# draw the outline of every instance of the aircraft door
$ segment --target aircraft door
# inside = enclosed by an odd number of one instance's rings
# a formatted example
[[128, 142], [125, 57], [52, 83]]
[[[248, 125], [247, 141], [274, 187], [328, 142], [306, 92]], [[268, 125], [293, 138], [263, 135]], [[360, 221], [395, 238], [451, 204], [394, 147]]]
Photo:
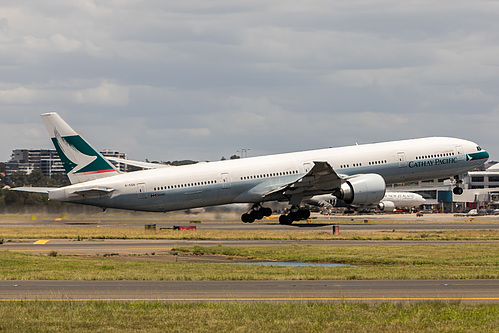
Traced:
[[457, 158], [460, 162], [461, 161], [465, 160], [464, 150], [463, 150], [462, 146], [456, 146]]
[[138, 199], [146, 199], [147, 197], [146, 191], [146, 187], [145, 183], [138, 183], [137, 185], [137, 189]]
[[398, 155], [399, 167], [402, 168], [406, 167], [407, 165], [406, 157], [405, 152], [398, 152], [397, 155]]
[[222, 181], [222, 185], [223, 189], [227, 189], [231, 188], [230, 178], [229, 173], [222, 173], [221, 175]]
[[305, 173], [308, 173], [312, 168], [312, 164], [308, 162], [307, 162], [303, 164]]

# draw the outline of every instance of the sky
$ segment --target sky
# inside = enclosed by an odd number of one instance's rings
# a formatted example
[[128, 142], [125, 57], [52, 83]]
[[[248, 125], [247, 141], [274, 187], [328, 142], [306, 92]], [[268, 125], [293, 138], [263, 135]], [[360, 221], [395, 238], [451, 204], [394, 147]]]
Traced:
[[490, 152], [492, 160], [499, 160], [499, 1], [469, 0], [416, 1], [320, 0], [299, 1], [225, 0], [71, 0], [8, 0], [0, 2], [0, 161], [8, 161], [13, 148], [53, 148], [39, 114], [55, 111], [97, 149], [117, 149], [133, 160], [167, 161], [187, 159], [213, 161], [236, 154], [244, 148], [249, 156], [430, 136], [453, 136], [474, 141]]

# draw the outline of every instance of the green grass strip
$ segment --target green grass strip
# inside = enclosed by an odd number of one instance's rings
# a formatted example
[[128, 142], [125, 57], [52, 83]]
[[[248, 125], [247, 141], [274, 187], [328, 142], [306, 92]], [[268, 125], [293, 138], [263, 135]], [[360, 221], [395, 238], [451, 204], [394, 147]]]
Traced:
[[496, 332], [499, 327], [499, 305], [473, 305], [458, 303], [425, 302], [409, 304], [400, 304], [328, 303], [185, 303], [139, 302], [126, 303], [114, 302], [96, 302], [78, 303], [69, 301], [65, 303], [47, 302], [20, 302], [0, 303], [0, 331], [11, 332], [193, 332], [225, 332], [229, 331], [248, 332], [384, 332]]
[[361, 279], [367, 280], [448, 279], [499, 279], [499, 247], [485, 244], [433, 245], [422, 245], [411, 246], [391, 245], [341, 246], [303, 246], [257, 247], [252, 248], [215, 246], [206, 248], [198, 246], [187, 248], [177, 248], [176, 251], [192, 255], [217, 254], [281, 261], [297, 261], [343, 263], [354, 265], [343, 267], [302, 267], [223, 264], [205, 264], [185, 262], [133, 261], [121, 260], [126, 258], [115, 256], [99, 258], [87, 258], [39, 255], [5, 252], [0, 252], [0, 260], [2, 264], [0, 271], [0, 279], [5, 280], [182, 280], [310, 280], [332, 279], [341, 280]]

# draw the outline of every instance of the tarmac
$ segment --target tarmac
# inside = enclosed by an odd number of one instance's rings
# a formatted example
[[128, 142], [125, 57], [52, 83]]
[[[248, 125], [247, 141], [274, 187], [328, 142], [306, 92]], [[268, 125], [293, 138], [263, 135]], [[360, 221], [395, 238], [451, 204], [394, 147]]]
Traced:
[[[99, 300], [104, 301], [247, 301], [322, 301], [326, 302], [343, 301], [375, 302], [446, 301], [460, 301], [474, 303], [499, 303], [499, 280], [447, 280], [415, 281], [405, 280], [379, 281], [137, 281], [9, 281], [0, 281], [0, 301], [24, 300], [81, 301]], [[145, 224], [156, 224], [157, 228], [170, 228], [176, 225], [193, 225], [201, 229], [231, 230], [316, 231], [331, 231], [332, 225], [340, 225], [340, 230], [364, 232], [388, 230], [499, 230], [499, 216], [491, 216], [471, 218], [444, 214], [428, 214], [421, 218], [410, 215], [349, 216], [329, 217], [320, 216], [311, 223], [296, 223], [290, 226], [279, 225], [276, 220], [265, 220], [251, 224], [245, 224], [227, 216], [221, 218], [214, 215], [188, 215], [184, 214], [170, 215], [114, 215], [110, 214], [62, 219], [44, 216], [35, 218], [19, 217], [0, 219], [0, 236], [2, 227], [7, 227], [86, 226], [144, 228]], [[295, 240], [152, 240], [148, 239], [132, 240], [88, 240], [78, 241], [66, 239], [15, 239], [0, 245], [0, 250], [29, 253], [46, 254], [54, 251], [61, 255], [100, 256], [107, 254], [139, 254], [135, 256], [119, 256], [121, 260], [146, 260], [208, 262], [228, 262], [224, 256], [175, 256], [168, 254], [172, 247], [194, 245], [211, 246], [220, 244], [228, 246], [283, 246], [293, 244], [316, 246], [323, 245], [346, 246], [353, 245], [394, 244], [411, 246], [422, 241], [382, 241], [326, 240], [299, 241]], [[475, 242], [499, 246], [499, 241], [425, 241], [425, 244], [461, 244]], [[233, 259], [229, 262], [252, 262], [245, 258]]]
[[342, 302], [347, 301], [370, 302], [408, 302], [431, 301], [457, 301], [471, 303], [499, 303], [499, 280], [431, 280], [417, 281], [413, 280], [367, 281], [358, 280], [346, 281], [182, 281], [40, 281], [22, 280], [20, 281], [0, 281], [0, 301], [121, 301], [128, 302], [133, 301], [206, 302], [234, 301], [283, 302]]

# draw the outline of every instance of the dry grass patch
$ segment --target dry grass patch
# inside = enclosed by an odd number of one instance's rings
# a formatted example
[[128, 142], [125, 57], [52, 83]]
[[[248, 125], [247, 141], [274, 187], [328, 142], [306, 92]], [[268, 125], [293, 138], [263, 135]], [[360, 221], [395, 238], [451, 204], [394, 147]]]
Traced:
[[376, 232], [342, 231], [339, 235], [335, 235], [330, 231], [285, 231], [245, 230], [222, 230], [197, 228], [197, 230], [146, 230], [142, 228], [112, 227], [86, 226], [85, 227], [62, 226], [58, 227], [0, 227], [0, 239], [37, 239], [41, 238], [52, 239], [72, 239], [76, 240], [87, 239], [174, 239], [197, 240], [329, 240], [333, 239], [338, 240], [456, 240], [499, 240], [499, 230], [453, 230], [431, 231], [382, 231]]

